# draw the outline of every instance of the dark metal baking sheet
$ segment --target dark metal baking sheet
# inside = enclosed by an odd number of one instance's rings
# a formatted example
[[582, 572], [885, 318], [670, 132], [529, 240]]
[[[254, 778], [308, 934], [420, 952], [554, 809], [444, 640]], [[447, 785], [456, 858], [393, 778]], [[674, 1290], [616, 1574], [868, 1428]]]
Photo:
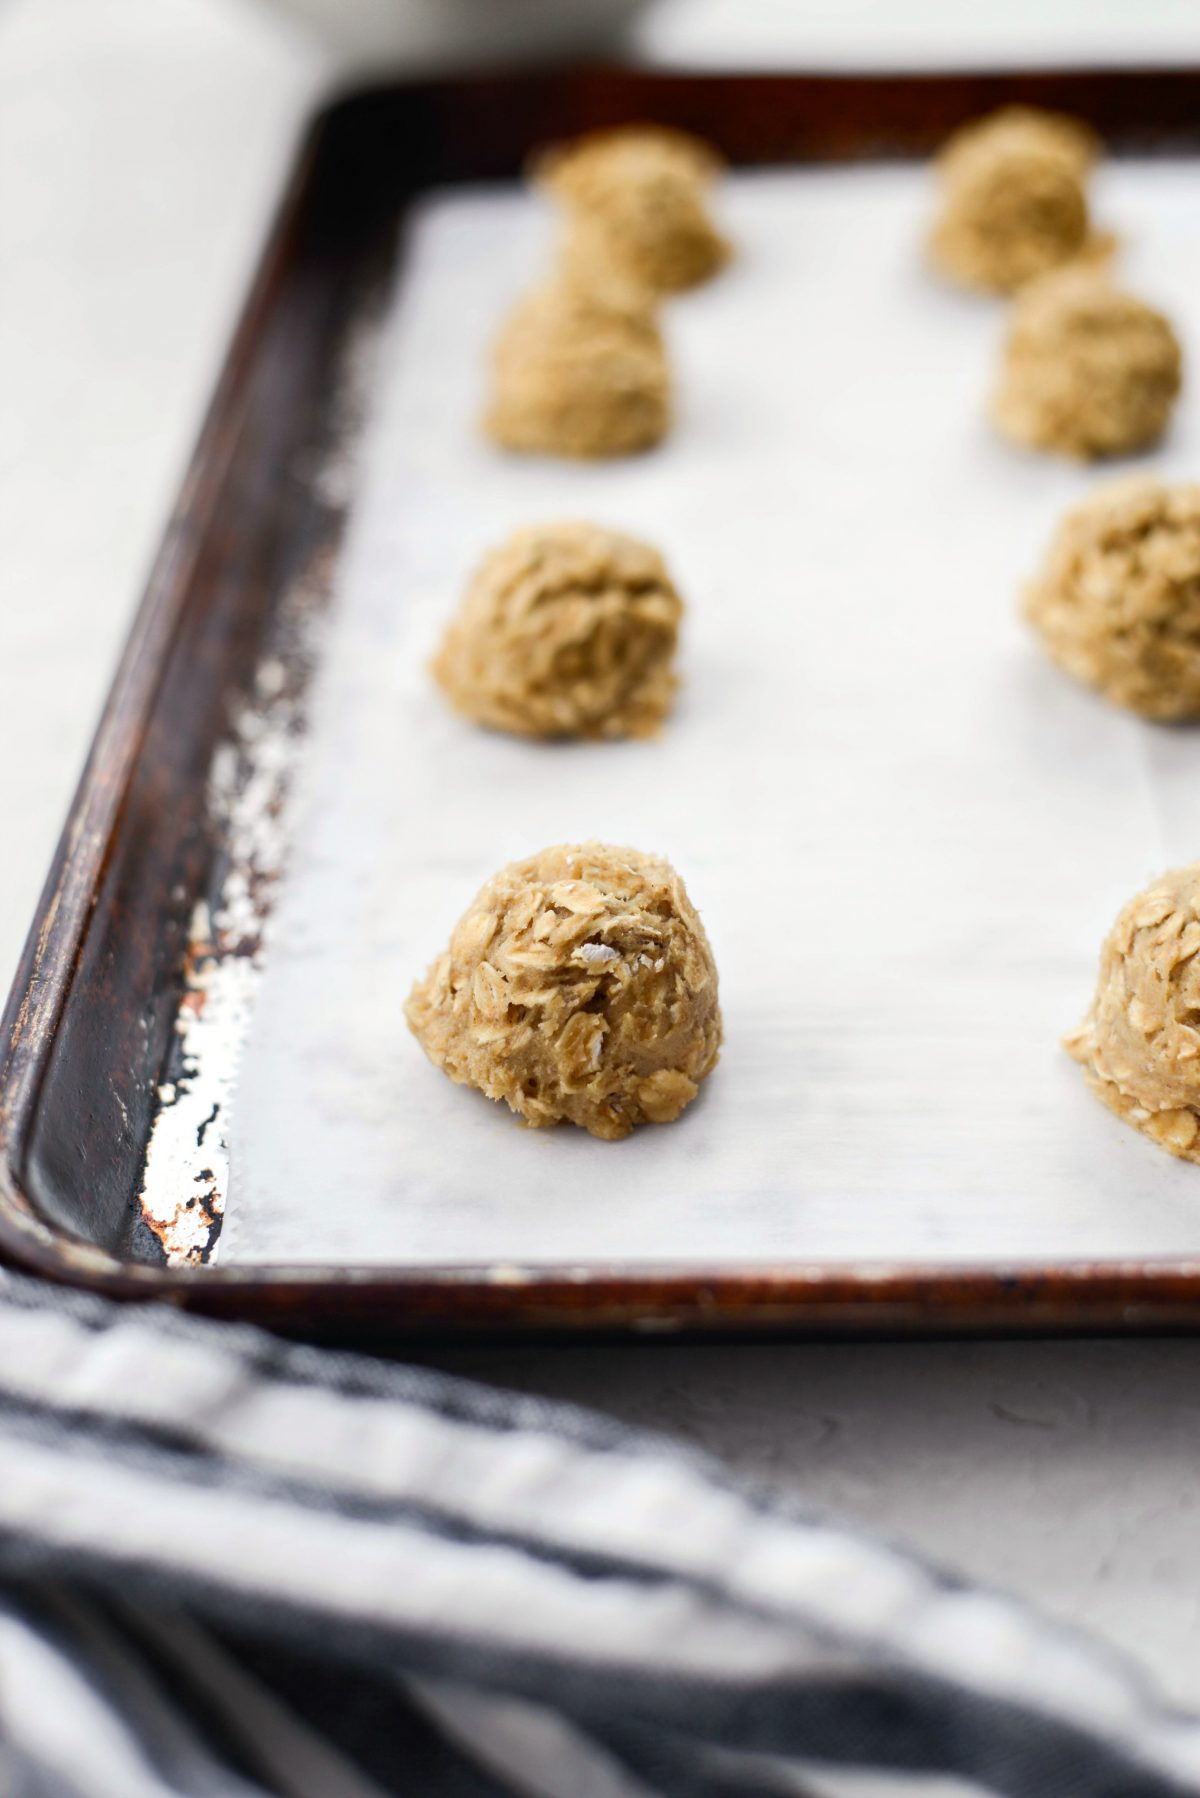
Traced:
[[[355, 378], [382, 281], [409, 203], [429, 185], [515, 174], [534, 144], [595, 123], [654, 116], [705, 132], [741, 163], [920, 154], [960, 120], [1008, 98], [1062, 106], [1092, 118], [1118, 147], [1196, 150], [1200, 76], [1189, 73], [900, 78], [704, 77], [593, 71], [423, 85], [360, 96], [337, 107], [315, 127], [267, 254], [111, 695], [10, 1000], [0, 1123], [4, 1154], [0, 1234], [7, 1255], [58, 1277], [127, 1295], [166, 1295], [199, 1308], [290, 1324], [396, 1328], [993, 1329], [1192, 1326], [1200, 1316], [1200, 1265], [1168, 1260], [1040, 1266], [713, 1266], [257, 1268], [208, 1263], [224, 1200], [219, 1157], [202, 1153], [220, 1135], [219, 1098], [194, 1122], [199, 1158], [192, 1179], [147, 1205], [147, 1147], [189, 1075], [189, 1043], [179, 1024], [207, 1009], [214, 964], [253, 966], [281, 870], [268, 833], [242, 827], [286, 803], [287, 762], [255, 754], [264, 729], [283, 741], [304, 728], [304, 701], [349, 488], [338, 472], [354, 425]], [[235, 918], [220, 909], [234, 867], [247, 898]], [[213, 806], [213, 765], [222, 766], [226, 803]]]

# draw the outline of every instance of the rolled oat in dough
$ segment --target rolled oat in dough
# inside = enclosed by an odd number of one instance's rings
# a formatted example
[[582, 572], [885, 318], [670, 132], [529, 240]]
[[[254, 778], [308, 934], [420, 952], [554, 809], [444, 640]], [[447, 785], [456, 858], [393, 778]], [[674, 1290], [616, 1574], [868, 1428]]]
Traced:
[[586, 523], [557, 523], [521, 529], [486, 557], [474, 575], [433, 665], [434, 676], [455, 708], [479, 724], [527, 736], [605, 738], [649, 736], [660, 728], [677, 689], [673, 663], [683, 604], [657, 551], [636, 539]]
[[1014, 304], [992, 416], [1003, 435], [1025, 446], [1086, 460], [1131, 451], [1154, 441], [1163, 433], [1181, 384], [1182, 354], [1175, 334], [1165, 317], [1140, 300], [1116, 288], [1102, 270], [1074, 265], [1031, 283]]
[[568, 1121], [605, 1140], [623, 1139], [638, 1123], [671, 1123], [685, 1109], [717, 1062], [722, 1033], [716, 968], [703, 927], [678, 875], [665, 860], [635, 850], [589, 843], [554, 847], [501, 869], [482, 889], [455, 928], [449, 948], [415, 985], [405, 1008], [407, 1021], [431, 1061], [455, 1080], [506, 1104], [533, 1127]]
[[664, 342], [648, 298], [630, 285], [610, 278], [585, 285], [564, 271], [521, 301], [503, 326], [494, 345], [491, 401], [483, 424], [488, 435], [505, 448], [525, 453], [589, 459], [619, 456], [651, 448], [666, 435], [671, 419], [671, 382]]
[[1119, 704], [1149, 719], [1174, 720], [1200, 718], [1200, 485], [1169, 486], [1156, 479], [1140, 478], [1100, 489], [1064, 518], [1039, 577], [1026, 588], [1022, 609], [1057, 664]]
[[1066, 1039], [1066, 1048], [1083, 1067], [1091, 1089], [1116, 1113], [1176, 1157], [1200, 1162], [1200, 925], [1200, 863], [1168, 873], [1124, 908], [1102, 947], [1098, 983], [1092, 1006], [1081, 1027]]
[[636, 126], [591, 133], [544, 155], [536, 170], [540, 182], [566, 209], [568, 216], [567, 258], [586, 280], [606, 263], [653, 293], [667, 294], [693, 287], [712, 277], [727, 261], [731, 249], [710, 218], [707, 190], [723, 164], [709, 145], [687, 134], [662, 127]]
[[1037, 276], [1082, 254], [1090, 241], [1086, 181], [1100, 145], [1089, 127], [1069, 117], [1022, 107], [1008, 107], [957, 131], [947, 142], [934, 163], [939, 187], [938, 211], [929, 240], [930, 257], [945, 276], [967, 287], [1000, 293], [1013, 292]]

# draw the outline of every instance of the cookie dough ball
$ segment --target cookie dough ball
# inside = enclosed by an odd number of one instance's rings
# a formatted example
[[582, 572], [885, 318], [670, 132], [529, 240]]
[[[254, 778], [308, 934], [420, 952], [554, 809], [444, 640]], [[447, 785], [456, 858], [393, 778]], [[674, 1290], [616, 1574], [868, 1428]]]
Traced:
[[695, 1097], [699, 1084], [716, 1065], [722, 1034], [716, 969], [704, 929], [677, 873], [661, 858], [593, 842], [580, 846], [557, 846], [503, 868], [482, 889], [454, 930], [449, 948], [415, 986], [406, 1006], [407, 1021], [430, 1059], [453, 1079], [504, 1102], [530, 1125], [547, 1126], [566, 1120], [605, 1140], [623, 1139], [637, 1123], [672, 1123]]
[[1116, 703], [1150, 719], [1175, 720], [1200, 718], [1200, 485], [1170, 487], [1156, 480], [1142, 479], [1099, 490], [1063, 520], [1040, 576], [1027, 587], [1022, 607], [1054, 661]]
[[1020, 445], [1087, 460], [1131, 451], [1153, 442], [1162, 434], [1181, 384], [1181, 349], [1169, 322], [1144, 302], [1115, 288], [1100, 269], [1074, 267], [1041, 278], [1018, 297], [1013, 309], [998, 391], [993, 402], [993, 418], [1002, 433]]
[[693, 287], [712, 277], [730, 257], [729, 245], [709, 217], [708, 190], [722, 163], [711, 147], [684, 133], [660, 127], [641, 126], [591, 133], [545, 156], [536, 171], [541, 182], [568, 212], [567, 258], [585, 280], [606, 264], [652, 293], [669, 294]]
[[939, 208], [929, 242], [931, 258], [944, 274], [962, 286], [1007, 294], [1083, 252], [1089, 241], [1089, 216], [1085, 184], [1099, 144], [1087, 126], [1065, 116], [1012, 106], [959, 131], [946, 143], [935, 164], [940, 187]]
[[661, 558], [653, 548], [632, 538], [585, 523], [560, 523], [520, 530], [485, 558], [470, 582], [462, 606], [433, 665], [434, 676], [456, 709], [479, 724], [531, 737], [613, 738], [651, 735], [659, 729], [671, 707], [677, 683], [672, 667], [683, 605]]
[[630, 286], [611, 281], [586, 286], [562, 274], [521, 301], [500, 332], [494, 347], [492, 398], [485, 420], [485, 431], [504, 448], [525, 453], [587, 459], [619, 456], [646, 450], [664, 439], [671, 420], [671, 379], [663, 340], [649, 301]]
[[1200, 1162], [1200, 918], [1200, 863], [1167, 874], [1123, 909], [1102, 948], [1098, 984], [1091, 1010], [1079, 1029], [1065, 1041], [1067, 1049], [1084, 1068], [1089, 1085], [1116, 1114], [1143, 1132], [1171, 1154]]
[[998, 156], [1002, 151], [1034, 146], [1048, 154], [1057, 154], [1082, 176], [1089, 174], [1102, 153], [1102, 143], [1096, 131], [1084, 121], [1072, 115], [1046, 109], [1016, 104], [1001, 107], [956, 129], [944, 142], [934, 164], [939, 176], [949, 181], [975, 162], [985, 151]]

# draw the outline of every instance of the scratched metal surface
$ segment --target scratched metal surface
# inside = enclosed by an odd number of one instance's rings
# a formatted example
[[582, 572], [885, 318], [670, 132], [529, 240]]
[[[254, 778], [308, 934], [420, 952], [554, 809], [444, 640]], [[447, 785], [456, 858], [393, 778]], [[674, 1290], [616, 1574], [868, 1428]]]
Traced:
[[[682, 390], [678, 432], [655, 456], [596, 469], [507, 460], [480, 444], [474, 431], [487, 333], [546, 252], [546, 221], [531, 196], [503, 190], [438, 198], [423, 207], [387, 327], [356, 505], [309, 729], [287, 874], [268, 937], [237, 1088], [222, 1099], [229, 1164], [223, 1261], [593, 1261], [620, 1259], [899, 1261], [1175, 1254], [1200, 1250], [1191, 1172], [1155, 1153], [1096, 1107], [1056, 1044], [1086, 1002], [1099, 937], [1127, 892], [1200, 842], [1193, 739], [1118, 716], [1044, 667], [1014, 619], [1014, 595], [1062, 508], [1097, 477], [1001, 447], [980, 420], [1001, 314], [936, 289], [914, 260], [927, 194], [920, 171], [897, 169], [737, 177], [724, 200], [743, 258], [727, 279], [671, 308], [667, 324]], [[721, 968], [729, 1039], [721, 1067], [682, 1124], [612, 1148], [567, 1131], [535, 1135], [431, 1071], [403, 1028], [401, 1000], [475, 888], [497, 863], [548, 841], [596, 835], [667, 850], [684, 873], [708, 921]], [[425, 660], [476, 556], [517, 522], [587, 514], [650, 536], [665, 550], [691, 606], [680, 711], [659, 744], [544, 749], [476, 733], [446, 713], [425, 677]], [[1190, 164], [1106, 170], [1100, 209], [1126, 238], [1125, 273], [1189, 329], [1200, 251]], [[1191, 394], [1156, 465], [1182, 475], [1200, 436], [1200, 411]]]
[[[266, 960], [295, 825], [298, 775], [306, 757], [308, 715], [313, 675], [322, 655], [334, 570], [331, 551], [321, 542], [280, 596], [266, 654], [256, 668], [252, 693], [235, 707], [228, 733], [218, 742], [208, 773], [205, 804], [219, 850], [211, 886], [193, 907], [183, 971], [183, 991], [149, 1138], [137, 1200], [140, 1214], [171, 1263], [211, 1262], [222, 1232], [230, 1181], [230, 1130], [243, 1056]], [[352, 505], [367, 393], [377, 356], [382, 295], [369, 284], [340, 346], [332, 389], [331, 414], [320, 434], [320, 447], [292, 472], [311, 505], [332, 521]]]

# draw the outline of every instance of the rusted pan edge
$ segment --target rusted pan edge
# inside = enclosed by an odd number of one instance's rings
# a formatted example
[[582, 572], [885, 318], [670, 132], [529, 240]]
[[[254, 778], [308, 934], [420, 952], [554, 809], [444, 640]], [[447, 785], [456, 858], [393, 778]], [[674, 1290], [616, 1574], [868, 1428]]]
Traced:
[[1200, 1331], [1200, 1262], [1077, 1262], [1052, 1268], [964, 1266], [902, 1268], [873, 1264], [769, 1266], [749, 1265], [731, 1273], [679, 1264], [533, 1266], [512, 1264], [329, 1269], [307, 1266], [164, 1268], [120, 1261], [89, 1245], [55, 1234], [30, 1216], [0, 1211], [0, 1252], [28, 1271], [116, 1299], [166, 1302], [201, 1315], [232, 1318], [274, 1329], [416, 1338], [463, 1334], [876, 1336], [1069, 1335]]
[[1200, 67], [1010, 69], [839, 73], [683, 71], [596, 66], [562, 71], [511, 72], [491, 77], [457, 77], [381, 87], [350, 95], [328, 111], [331, 125], [354, 113], [357, 165], [367, 178], [386, 182], [376, 150], [397, 140], [397, 116], [403, 110], [404, 156], [418, 182], [439, 184], [514, 177], [529, 149], [574, 133], [634, 119], [651, 119], [697, 132], [716, 143], [735, 166], [926, 157], [957, 126], [999, 105], [1021, 103], [1068, 111], [1089, 120], [1115, 152], [1196, 150]]

